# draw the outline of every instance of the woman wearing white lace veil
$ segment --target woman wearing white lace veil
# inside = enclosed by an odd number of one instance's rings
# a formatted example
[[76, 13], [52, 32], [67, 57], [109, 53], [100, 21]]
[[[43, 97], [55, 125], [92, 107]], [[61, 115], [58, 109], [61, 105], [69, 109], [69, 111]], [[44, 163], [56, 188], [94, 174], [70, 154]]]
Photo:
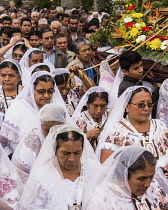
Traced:
[[161, 120], [162, 121], [168, 126], [168, 79], [166, 79], [162, 84], [159, 91], [159, 98], [157, 106], [156, 118]]
[[22, 181], [25, 184], [33, 166], [35, 161], [44, 142], [47, 135], [48, 135], [50, 128], [56, 125], [59, 125], [70, 124], [70, 122], [68, 116], [66, 116], [66, 111], [62, 106], [55, 104], [45, 104], [40, 110], [38, 116], [38, 121], [39, 119], [38, 125], [29, 132], [18, 144], [12, 157], [12, 162], [15, 166]]
[[[55, 69], [52, 73], [53, 76], [57, 86], [63, 98], [69, 114], [72, 115], [80, 100], [83, 94], [84, 90], [90, 88], [90, 84], [88, 87], [87, 84], [85, 82], [84, 77], [82, 82], [79, 78], [80, 77], [74, 76], [74, 78], [71, 78], [71, 84], [69, 88], [68, 82], [70, 77], [70, 73], [68, 69], [64, 68], [57, 68], [59, 69]], [[77, 72], [76, 70], [75, 72]]]
[[167, 128], [165, 124], [159, 120], [154, 119], [150, 118], [153, 106], [151, 94], [148, 89], [142, 86], [134, 86], [126, 89], [115, 104], [107, 122], [99, 142], [96, 153], [102, 163], [116, 150], [120, 147], [133, 145], [138, 146], [142, 146], [148, 148], [153, 154], [153, 155], [159, 159], [158, 166], [164, 167], [164, 172], [167, 177], [168, 154], [167, 150], [168, 146], [167, 140], [168, 142]]
[[6, 113], [4, 121], [2, 125], [1, 132], [0, 141], [8, 154], [11, 154], [14, 150], [19, 141], [33, 128], [37, 126], [37, 116], [38, 112], [45, 104], [52, 103], [56, 103], [62, 105], [64, 108], [64, 103], [62, 98], [57, 87], [56, 86], [52, 77], [49, 72], [43, 71], [35, 72], [32, 76], [31, 81], [24, 88], [19, 94], [16, 98], [14, 103], [11, 104]]
[[[102, 62], [100, 66], [100, 75], [99, 86], [104, 88], [108, 93], [111, 93], [113, 85], [115, 78], [116, 75], [119, 67], [119, 64], [118, 63], [114, 65], [111, 67], [110, 68], [110, 64], [114, 63], [117, 59], [118, 58], [111, 58], [113, 57], [117, 55], [117, 54], [114, 53], [114, 54], [109, 55], [106, 59], [107, 62], [103, 61]], [[110, 61], [107, 61], [108, 60]]]
[[[72, 120], [77, 124], [84, 133], [86, 133], [88, 139], [94, 148], [94, 150], [97, 145], [98, 140], [97, 139], [102, 130], [107, 119], [109, 114], [109, 112], [113, 105], [113, 99], [110, 94], [107, 93], [104, 88], [98, 86], [90, 88], [85, 94], [84, 94], [79, 103], [72, 116]], [[86, 107], [87, 105], [87, 110], [82, 112], [83, 108]]]
[[13, 165], [10, 161], [2, 147], [0, 143], [0, 209], [5, 210], [12, 210], [12, 209], [16, 210], [17, 208], [18, 201], [19, 201], [22, 194], [23, 188], [23, 184]]
[[[100, 164], [95, 155], [90, 145], [82, 131], [77, 127], [65, 125], [59, 128], [56, 126], [51, 128], [49, 134], [46, 139], [43, 145], [27, 182], [25, 186], [22, 198], [20, 204], [21, 204], [20, 209], [46, 209], [50, 210], [55, 209], [60, 210], [73, 209], [71, 210], [80, 209], [87, 186], [87, 184], [93, 174], [96, 173], [100, 166]], [[78, 207], [75, 208], [76, 204]]]
[[28, 77], [29, 79], [29, 74], [30, 70], [28, 71], [29, 68], [33, 65], [39, 63], [43, 63], [49, 66], [50, 67], [50, 71], [51, 73], [54, 69], [54, 66], [48, 61], [49, 60], [45, 58], [41, 50], [37, 48], [32, 48], [26, 51], [26, 52], [20, 61], [20, 65], [22, 70], [22, 83], [24, 87], [27, 83]]
[[[103, 165], [101, 169], [98, 173], [97, 178], [93, 179], [91, 183], [89, 183], [89, 188], [86, 195], [86, 199], [84, 203], [84, 210], [90, 210], [94, 209], [99, 210], [153, 210], [157, 209], [164, 210], [168, 208], [168, 194], [166, 194], [158, 183], [154, 178], [155, 171], [157, 175], [156, 163], [156, 159], [150, 151], [142, 147], [131, 146], [129, 147], [124, 147], [113, 153], [109, 158]], [[166, 187], [168, 189], [168, 183]]]

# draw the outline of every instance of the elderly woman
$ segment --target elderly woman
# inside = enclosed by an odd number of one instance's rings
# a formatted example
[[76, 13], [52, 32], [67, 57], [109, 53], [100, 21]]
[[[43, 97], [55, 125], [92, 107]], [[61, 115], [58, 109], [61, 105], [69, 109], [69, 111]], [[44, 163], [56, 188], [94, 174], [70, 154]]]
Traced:
[[21, 205], [20, 209], [55, 209], [60, 210], [77, 209], [81, 209], [82, 202], [84, 197], [88, 182], [92, 176], [92, 174], [96, 173], [98, 168], [100, 167], [100, 164], [96, 158], [92, 149], [85, 136], [79, 128], [65, 125], [58, 129], [54, 127], [50, 128], [50, 132], [45, 141], [42, 147], [38, 157], [27, 182], [24, 189], [23, 195], [21, 199]]
[[[90, 87], [95, 86], [94, 82], [86, 75], [79, 70], [74, 69], [72, 66], [70, 72], [74, 71], [72, 72], [80, 77], [74, 76], [72, 79], [70, 73], [68, 70], [68, 69], [63, 68], [55, 69], [52, 73], [53, 76], [57, 86], [63, 99], [65, 103], [70, 116], [72, 115], [80, 100], [82, 96]], [[81, 77], [82, 81], [80, 79]]]
[[1, 82], [0, 89], [0, 108], [1, 114], [0, 125], [2, 124], [3, 120], [3, 119], [8, 108], [11, 104], [15, 98], [22, 89], [22, 86], [20, 85], [19, 84], [21, 80], [21, 69], [19, 64], [17, 61], [10, 59], [12, 60], [5, 60], [0, 63], [0, 78]]
[[24, 184], [25, 183], [26, 183], [28, 177], [40, 150], [45, 139], [48, 134], [51, 127], [57, 125], [58, 127], [66, 123], [68, 124], [68, 120], [66, 117], [66, 112], [62, 106], [55, 104], [46, 104], [40, 109], [38, 117], [39, 121], [38, 125], [29, 132], [18, 144], [12, 157], [12, 161], [14, 165], [15, 165], [20, 176]]
[[10, 161], [2, 147], [0, 143], [0, 146], [0, 188], [0, 209], [4, 210], [8, 210], [17, 209], [17, 207], [18, 201], [19, 201], [23, 191], [23, 184], [13, 165]]
[[[125, 147], [115, 152], [103, 166], [98, 176], [95, 180], [92, 179], [90, 185], [91, 186], [87, 193], [87, 198], [84, 204], [84, 209], [89, 210], [95, 209], [98, 210], [148, 210], [153, 210], [158, 209], [163, 210], [168, 209], [168, 194], [166, 194], [158, 183], [154, 178], [155, 171], [157, 175], [156, 163], [156, 159], [151, 152], [142, 147], [129, 146], [131, 147]], [[164, 187], [168, 189], [168, 184]]]
[[[90, 142], [94, 149], [96, 148], [98, 141], [97, 139], [103, 128], [106, 122], [108, 117], [109, 111], [107, 108], [112, 108], [112, 100], [108, 93], [102, 88], [97, 86], [98, 87], [93, 87], [88, 90], [82, 98], [72, 117], [73, 121], [76, 122], [76, 123], [83, 132], [86, 133], [87, 138]], [[84, 106], [87, 106], [87, 110], [82, 112]]]
[[56, 86], [52, 77], [49, 72], [43, 71], [35, 72], [32, 76], [31, 80], [18, 96], [9, 108], [6, 113], [4, 121], [2, 125], [1, 132], [0, 141], [8, 154], [12, 153], [19, 142], [31, 129], [37, 126], [37, 116], [36, 116], [38, 112], [45, 104], [54, 103], [56, 102], [64, 106], [64, 103]]
[[159, 120], [151, 119], [150, 117], [152, 110], [153, 106], [151, 94], [148, 89], [142, 86], [135, 87], [131, 87], [126, 90], [120, 97], [115, 105], [107, 123], [108, 126], [105, 129], [107, 135], [101, 136], [106, 139], [105, 143], [101, 142], [99, 146], [98, 150], [101, 150], [101, 162], [103, 162], [109, 155], [120, 147], [134, 145], [138, 146], [142, 146], [149, 149], [155, 157], [159, 159], [158, 164], [163, 167], [168, 165], [167, 157], [168, 137], [167, 132], [167, 128], [165, 124]]
[[161, 86], [159, 92], [159, 98], [157, 106], [156, 118], [161, 120], [161, 121], [165, 122], [165, 123], [168, 127], [168, 79], [166, 79]]

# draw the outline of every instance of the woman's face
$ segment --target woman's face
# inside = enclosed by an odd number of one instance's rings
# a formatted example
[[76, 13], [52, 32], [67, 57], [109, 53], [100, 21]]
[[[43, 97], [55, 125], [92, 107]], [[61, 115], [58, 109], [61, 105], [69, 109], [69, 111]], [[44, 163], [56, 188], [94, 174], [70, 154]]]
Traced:
[[148, 164], [144, 170], [136, 170], [133, 174], [132, 172], [131, 177], [128, 181], [129, 186], [132, 193], [132, 197], [143, 196], [141, 195], [145, 194], [150, 185], [155, 173], [155, 166], [149, 165]]
[[65, 81], [63, 84], [57, 85], [58, 88], [63, 99], [64, 100], [68, 99], [67, 98], [67, 96], [69, 92], [67, 88], [67, 84]]
[[95, 102], [90, 103], [88, 106], [88, 111], [93, 118], [94, 119], [100, 119], [104, 113], [107, 107], [107, 102], [103, 99], [97, 98], [93, 101]]
[[82, 154], [82, 142], [80, 139], [76, 141], [72, 141], [62, 142], [59, 148], [57, 149], [56, 154], [58, 161], [59, 164], [61, 169], [68, 170], [70, 171], [78, 167], [78, 164]]
[[49, 104], [52, 98], [54, 92], [54, 88], [53, 83], [49, 81], [47, 82], [40, 81], [36, 86], [35, 88], [34, 86], [34, 95], [35, 101], [39, 109], [41, 109], [45, 104]]
[[8, 91], [12, 90], [11, 91], [17, 88], [18, 84], [21, 79], [19, 75], [16, 72], [16, 71], [8, 67], [1, 69], [0, 74], [0, 80], [5, 91], [6, 90], [10, 90]]
[[[137, 93], [132, 97], [132, 98], [130, 102], [132, 102], [131, 103], [127, 105], [126, 110], [127, 114], [128, 112], [128, 117], [131, 122], [137, 122], [141, 123], [147, 121], [152, 111], [152, 107], [148, 107], [147, 104], [151, 104], [152, 102], [151, 94], [148, 92], [142, 91]], [[144, 103], [147, 105], [143, 108], [140, 108], [136, 105], [134, 104], [138, 104], [140, 103]]]
[[19, 63], [20, 61], [24, 54], [25, 53], [20, 50], [19, 49], [15, 50], [12, 54], [12, 59], [17, 60]]

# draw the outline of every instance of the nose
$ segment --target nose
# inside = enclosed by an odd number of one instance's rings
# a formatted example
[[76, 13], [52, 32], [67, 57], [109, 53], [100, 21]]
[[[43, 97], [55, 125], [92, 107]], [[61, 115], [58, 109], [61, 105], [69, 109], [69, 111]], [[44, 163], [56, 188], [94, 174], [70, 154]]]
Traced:
[[48, 98], [49, 97], [49, 93], [48, 95], [47, 90], [44, 95], [43, 96], [43, 97]]
[[5, 77], [5, 81], [9, 81], [9, 76], [7, 74]]
[[146, 188], [150, 187], [151, 181], [153, 181], [149, 178], [145, 180], [144, 187], [148, 187]]
[[74, 154], [70, 154], [69, 158], [68, 159], [69, 162], [74, 162], [75, 160]]

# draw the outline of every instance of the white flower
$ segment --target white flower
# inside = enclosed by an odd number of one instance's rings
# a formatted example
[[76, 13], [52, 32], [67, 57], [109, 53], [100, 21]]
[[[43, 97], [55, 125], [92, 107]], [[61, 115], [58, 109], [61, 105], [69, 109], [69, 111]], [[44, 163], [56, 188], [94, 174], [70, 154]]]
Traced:
[[134, 20], [130, 17], [126, 17], [128, 18], [124, 18], [124, 22], [127, 23], [132, 22]]
[[136, 43], [140, 43], [146, 40], [146, 35], [142, 35], [140, 36], [136, 39]]
[[164, 40], [161, 44], [160, 46], [161, 50], [165, 50], [168, 45], [168, 40]]
[[136, 22], [135, 27], [141, 27], [141, 26], [138, 22], [137, 24]]

